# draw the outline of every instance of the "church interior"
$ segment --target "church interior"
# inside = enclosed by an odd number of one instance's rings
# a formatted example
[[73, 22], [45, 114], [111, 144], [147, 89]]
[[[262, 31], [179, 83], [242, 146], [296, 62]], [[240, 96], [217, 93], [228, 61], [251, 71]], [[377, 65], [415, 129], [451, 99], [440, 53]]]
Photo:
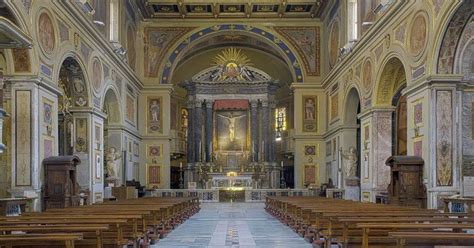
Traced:
[[39, 247], [46, 242], [53, 247], [425, 247], [474, 245], [474, 0], [98, 0], [0, 0], [0, 247]]

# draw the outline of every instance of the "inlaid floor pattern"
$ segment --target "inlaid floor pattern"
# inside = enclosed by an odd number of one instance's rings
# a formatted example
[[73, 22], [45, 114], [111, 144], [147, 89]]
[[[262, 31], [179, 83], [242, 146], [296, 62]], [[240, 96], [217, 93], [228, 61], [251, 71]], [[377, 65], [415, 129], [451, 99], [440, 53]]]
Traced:
[[203, 247], [218, 248], [230, 247], [235, 248], [251, 248], [255, 247], [270, 248], [281, 248], [285, 247], [298, 248], [311, 248], [310, 244], [300, 237], [289, 228], [265, 212], [263, 203], [204, 203], [199, 213], [189, 219], [152, 247], [193, 248], [199, 248]]

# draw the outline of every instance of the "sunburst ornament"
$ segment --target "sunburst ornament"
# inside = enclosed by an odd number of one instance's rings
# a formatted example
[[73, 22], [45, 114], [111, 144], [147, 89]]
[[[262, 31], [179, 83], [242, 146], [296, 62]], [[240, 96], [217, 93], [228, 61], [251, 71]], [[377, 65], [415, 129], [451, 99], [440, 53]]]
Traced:
[[246, 66], [251, 65], [250, 60], [242, 51], [241, 49], [231, 48], [227, 48], [229, 49], [224, 50], [213, 59], [213, 64], [220, 69], [219, 74], [217, 80], [221, 81], [229, 79], [244, 80], [244, 76], [242, 74], [243, 70]]

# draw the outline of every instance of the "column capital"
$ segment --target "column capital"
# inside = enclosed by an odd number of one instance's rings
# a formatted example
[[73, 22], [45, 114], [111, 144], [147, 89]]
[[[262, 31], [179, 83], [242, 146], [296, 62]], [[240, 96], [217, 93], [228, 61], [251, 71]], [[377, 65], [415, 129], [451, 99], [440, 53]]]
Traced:
[[202, 108], [202, 106], [204, 102], [203, 100], [195, 100], [194, 103], [195, 103], [195, 107], [198, 108]]
[[257, 108], [258, 106], [258, 100], [250, 100], [250, 104], [251, 108]]
[[207, 108], [212, 108], [213, 106], [214, 100], [207, 100], [205, 101], [206, 107]]
[[269, 104], [268, 100], [263, 100], [261, 101], [262, 107], [268, 107], [269, 105]]

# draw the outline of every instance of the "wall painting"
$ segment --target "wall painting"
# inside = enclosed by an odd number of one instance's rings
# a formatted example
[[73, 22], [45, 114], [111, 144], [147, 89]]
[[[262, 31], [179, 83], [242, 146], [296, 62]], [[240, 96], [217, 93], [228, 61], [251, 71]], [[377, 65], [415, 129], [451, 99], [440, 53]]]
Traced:
[[303, 96], [303, 127], [303, 132], [317, 132], [317, 96]]
[[144, 30], [144, 66], [145, 76], [150, 77], [158, 77], [159, 68], [162, 68], [163, 59], [171, 46], [180, 38], [184, 36], [184, 34], [194, 28], [187, 27], [146, 27]]
[[306, 71], [306, 74], [310, 76], [320, 76], [320, 30], [318, 26], [314, 27], [275, 27], [276, 31], [290, 41], [290, 42], [296, 49], [299, 55], [303, 60], [302, 61]]
[[53, 51], [55, 47], [55, 32], [54, 28], [53, 23], [49, 15], [45, 12], [44, 12], [40, 14], [38, 21], [38, 38], [40, 46], [46, 54], [50, 55]]
[[419, 14], [414, 18], [410, 32], [410, 39], [409, 37], [410, 42], [409, 46], [411, 54], [415, 56], [416, 56], [423, 52], [425, 48], [427, 39], [427, 21], [424, 15], [423, 14]]
[[147, 129], [148, 133], [162, 133], [163, 129], [162, 128], [162, 97], [148, 97], [147, 100], [147, 105], [148, 109], [147, 114]]

